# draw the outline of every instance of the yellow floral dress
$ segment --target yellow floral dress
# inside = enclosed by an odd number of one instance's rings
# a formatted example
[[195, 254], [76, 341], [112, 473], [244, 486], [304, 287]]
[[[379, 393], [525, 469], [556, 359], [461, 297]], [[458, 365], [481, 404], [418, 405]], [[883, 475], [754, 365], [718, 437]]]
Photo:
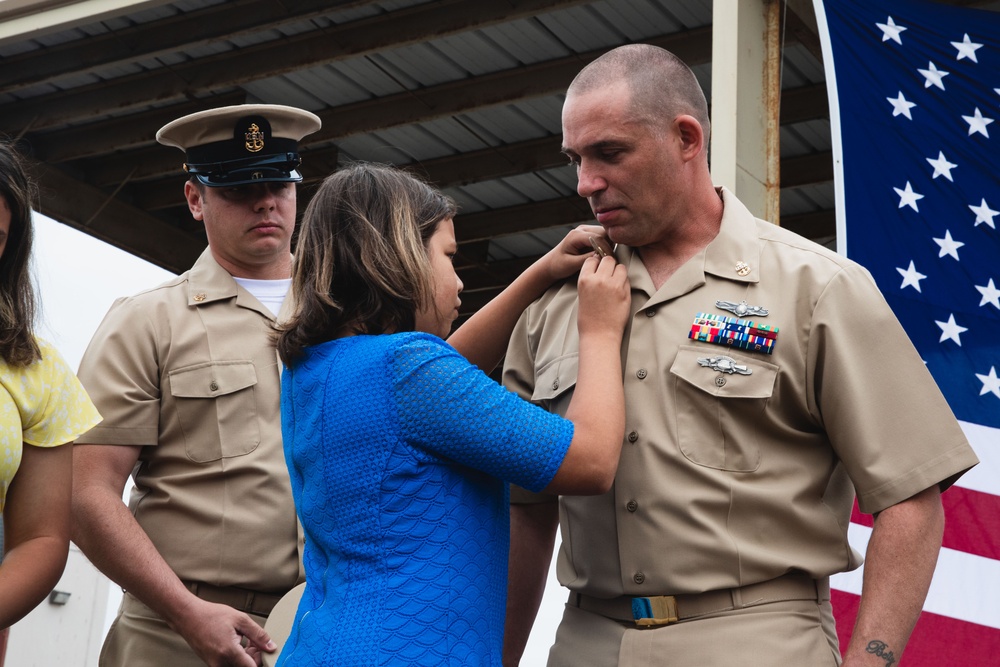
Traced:
[[24, 368], [11, 368], [0, 358], [0, 512], [3, 508], [8, 488], [20, 465], [24, 443], [41, 447], [53, 447], [71, 442], [101, 421], [101, 417], [74, 373], [54, 348], [43, 340], [38, 340], [43, 358]]

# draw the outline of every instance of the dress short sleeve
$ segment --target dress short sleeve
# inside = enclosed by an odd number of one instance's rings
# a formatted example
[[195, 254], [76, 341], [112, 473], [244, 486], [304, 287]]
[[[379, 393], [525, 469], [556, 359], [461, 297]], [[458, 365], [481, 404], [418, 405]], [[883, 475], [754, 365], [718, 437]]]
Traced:
[[568, 450], [573, 434], [573, 423], [531, 404], [496, 383], [439, 338], [425, 334], [410, 334], [394, 353], [396, 383], [394, 389], [404, 436], [415, 449], [482, 471], [502, 480], [514, 483], [534, 491], [541, 490], [551, 482]]
[[22, 418], [23, 440], [26, 444], [44, 447], [56, 446], [72, 441], [101, 421], [101, 417], [74, 373], [55, 348], [43, 341], [39, 341], [43, 358], [26, 369], [23, 376], [24, 400], [19, 406]]
[[54, 348], [45, 342], [38, 340], [42, 358], [26, 367], [11, 368], [0, 358], [0, 511], [4, 509], [7, 490], [21, 464], [24, 444], [42, 447], [53, 447], [73, 441], [100, 421], [101, 417], [72, 371]]

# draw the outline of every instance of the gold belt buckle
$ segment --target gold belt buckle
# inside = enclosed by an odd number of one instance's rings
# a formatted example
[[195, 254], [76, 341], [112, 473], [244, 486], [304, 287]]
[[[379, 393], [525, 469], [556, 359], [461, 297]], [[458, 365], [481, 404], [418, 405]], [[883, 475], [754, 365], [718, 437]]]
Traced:
[[666, 625], [679, 621], [676, 598], [672, 596], [654, 596], [652, 597], [640, 597], [632, 598], [632, 613], [636, 625], [640, 627], [648, 627]]

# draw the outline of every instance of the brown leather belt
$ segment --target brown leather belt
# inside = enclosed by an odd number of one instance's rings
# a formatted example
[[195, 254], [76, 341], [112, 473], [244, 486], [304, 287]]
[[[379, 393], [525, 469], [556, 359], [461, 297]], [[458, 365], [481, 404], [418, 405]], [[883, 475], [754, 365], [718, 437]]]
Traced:
[[283, 594], [279, 593], [263, 593], [237, 587], [220, 587], [200, 582], [183, 581], [182, 582], [189, 591], [201, 599], [210, 602], [223, 604], [246, 613], [267, 617], [273, 608], [281, 598]]
[[638, 627], [660, 626], [706, 615], [786, 600], [813, 600], [822, 601], [830, 599], [829, 578], [816, 580], [801, 574], [788, 574], [772, 580], [735, 588], [710, 591], [702, 593], [666, 596], [632, 597], [625, 596], [608, 599], [599, 598], [579, 593], [570, 593], [569, 604], [588, 611], [616, 620], [634, 622]]

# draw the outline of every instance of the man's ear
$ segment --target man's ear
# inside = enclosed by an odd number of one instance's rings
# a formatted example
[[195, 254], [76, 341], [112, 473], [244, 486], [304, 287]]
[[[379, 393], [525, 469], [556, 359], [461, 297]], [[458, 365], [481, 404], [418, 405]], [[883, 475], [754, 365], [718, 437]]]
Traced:
[[192, 216], [196, 220], [203, 220], [203, 195], [200, 187], [196, 185], [190, 180], [185, 182], [184, 190], [185, 198]]
[[681, 152], [685, 160], [689, 160], [700, 154], [704, 149], [704, 143], [705, 139], [703, 129], [700, 123], [692, 116], [683, 114], [674, 119], [674, 124], [680, 139]]

